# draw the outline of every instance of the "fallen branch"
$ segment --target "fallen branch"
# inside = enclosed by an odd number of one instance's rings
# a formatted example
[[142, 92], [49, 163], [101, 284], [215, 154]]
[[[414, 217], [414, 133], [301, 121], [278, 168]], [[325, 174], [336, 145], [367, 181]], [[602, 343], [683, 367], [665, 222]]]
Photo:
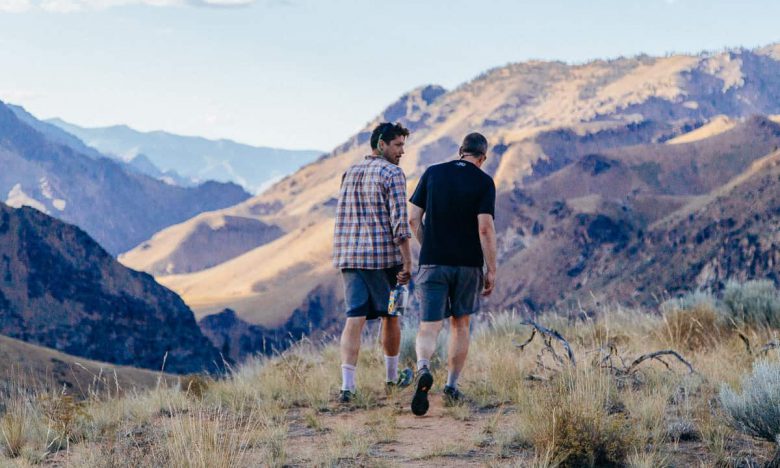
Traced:
[[643, 362], [649, 360], [656, 360], [661, 362], [668, 368], [670, 368], [668, 364], [664, 360], [660, 359], [660, 356], [672, 356], [685, 365], [689, 370], [691, 374], [695, 374], [696, 372], [691, 364], [686, 360], [677, 352], [673, 350], [663, 350], [650, 353], [648, 353], [641, 356], [634, 360], [631, 364], [625, 371], [626, 374], [630, 374]]
[[770, 350], [780, 348], [780, 342], [779, 342], [775, 340], [769, 342], [762, 347], [759, 352], [760, 355], [766, 355]]
[[563, 347], [566, 351], [568, 359], [572, 366], [576, 367], [576, 361], [571, 347], [567, 340], [558, 332], [556, 331], [542, 326], [532, 320], [528, 319], [521, 322], [521, 324], [533, 327], [532, 334], [526, 341], [520, 344], [515, 343], [515, 346], [522, 350], [533, 340], [537, 333], [543, 336], [545, 344], [545, 349], [553, 355], [554, 359], [563, 365], [564, 361], [552, 346], [552, 340], [554, 339], [560, 342]]
[[747, 353], [752, 356], [752, 350], [750, 342], [748, 338], [741, 332], [739, 332], [738, 335], [739, 337], [743, 342], [746, 348]]

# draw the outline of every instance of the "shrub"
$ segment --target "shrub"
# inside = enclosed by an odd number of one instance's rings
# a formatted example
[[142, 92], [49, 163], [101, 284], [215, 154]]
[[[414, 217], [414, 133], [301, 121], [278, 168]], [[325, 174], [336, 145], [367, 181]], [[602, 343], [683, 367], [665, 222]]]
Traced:
[[49, 449], [55, 451], [68, 447], [72, 441], [80, 439], [83, 435], [79, 433], [79, 429], [83, 426], [83, 422], [89, 419], [90, 415], [86, 410], [86, 402], [77, 400], [73, 395], [62, 393], [41, 394], [38, 398], [38, 405], [47, 420], [50, 431]]
[[622, 466], [631, 450], [639, 445], [636, 434], [626, 413], [620, 410], [621, 404], [618, 400], [614, 380], [606, 373], [591, 369], [579, 370], [558, 377], [551, 387], [540, 387], [534, 391], [524, 390], [519, 398], [516, 428], [519, 440], [531, 442], [537, 454], [546, 454], [560, 466]]
[[727, 308], [731, 318], [738, 324], [742, 324], [750, 326], [763, 326], [780, 327], [780, 295], [771, 281], [764, 280], [742, 282], [728, 281], [723, 294], [723, 301]]
[[677, 298], [669, 299], [662, 303], [661, 308], [662, 312], [666, 313], [675, 310], [689, 310], [700, 306], [704, 306], [719, 312], [722, 311], [723, 307], [714, 295], [708, 291], [696, 290], [698, 291], [689, 292]]
[[724, 408], [731, 418], [735, 428], [749, 435], [777, 443], [777, 438], [780, 433], [780, 364], [763, 361], [755, 363], [751, 374], [745, 376], [742, 380], [742, 393], [738, 394], [727, 385], [722, 386], [720, 392], [720, 400]]
[[5, 413], [0, 420], [0, 446], [8, 457], [14, 458], [20, 455], [26, 443], [25, 436], [25, 431], [28, 417], [26, 405], [23, 401], [16, 400], [11, 402]]
[[711, 303], [705, 302], [697, 302], [686, 308], [666, 309], [663, 314], [663, 321], [657, 334], [662, 342], [670, 346], [692, 351], [711, 348], [717, 345], [728, 331], [724, 325], [721, 317]]

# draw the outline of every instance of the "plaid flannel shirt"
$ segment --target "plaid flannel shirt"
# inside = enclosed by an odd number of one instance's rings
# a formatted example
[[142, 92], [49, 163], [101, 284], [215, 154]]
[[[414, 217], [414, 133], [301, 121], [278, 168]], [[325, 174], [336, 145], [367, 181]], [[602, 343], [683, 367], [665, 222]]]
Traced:
[[343, 175], [335, 220], [333, 263], [337, 268], [372, 269], [383, 269], [402, 264], [402, 257], [398, 244], [412, 236], [409, 227], [406, 200], [406, 178], [401, 168], [378, 156], [366, 156], [364, 160], [350, 167]]

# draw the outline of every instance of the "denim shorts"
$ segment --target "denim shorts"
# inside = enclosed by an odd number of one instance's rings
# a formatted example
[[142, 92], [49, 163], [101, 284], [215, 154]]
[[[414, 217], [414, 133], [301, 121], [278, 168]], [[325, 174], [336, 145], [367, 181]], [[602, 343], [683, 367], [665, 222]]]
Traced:
[[481, 292], [484, 285], [484, 278], [482, 268], [478, 267], [438, 265], [421, 265], [415, 279], [415, 283], [421, 306], [421, 320], [429, 322], [442, 320], [448, 317], [460, 317], [476, 313], [479, 309]]
[[357, 269], [341, 269], [344, 286], [347, 317], [365, 317], [369, 320], [388, 316], [387, 310], [391, 291], [397, 285], [397, 275], [401, 270], [401, 265], [391, 268], [375, 270]]

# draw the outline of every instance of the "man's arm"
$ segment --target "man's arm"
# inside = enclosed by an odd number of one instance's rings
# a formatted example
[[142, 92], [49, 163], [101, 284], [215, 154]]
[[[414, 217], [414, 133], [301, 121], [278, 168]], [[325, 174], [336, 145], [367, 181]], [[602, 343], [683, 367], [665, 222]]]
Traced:
[[412, 263], [411, 242], [411, 238], [404, 238], [398, 246], [399, 246], [401, 252], [403, 264], [402, 270], [397, 274], [397, 280], [399, 284], [407, 284], [411, 278]]
[[420, 245], [422, 245], [423, 239], [423, 221], [424, 209], [412, 203], [410, 213], [410, 224], [412, 232], [414, 236], [417, 240]]
[[493, 216], [490, 214], [478, 214], [479, 236], [480, 242], [487, 267], [487, 273], [485, 279], [484, 289], [482, 293], [483, 296], [489, 296], [492, 292], [495, 286], [497, 265], [496, 237]]
[[406, 180], [404, 174], [400, 170], [390, 177], [387, 184], [390, 221], [393, 238], [393, 242], [398, 246], [401, 252], [403, 265], [401, 272], [398, 273], [397, 277], [399, 284], [407, 284], [411, 278], [412, 260], [410, 241], [412, 234], [409, 227], [406, 198]]

